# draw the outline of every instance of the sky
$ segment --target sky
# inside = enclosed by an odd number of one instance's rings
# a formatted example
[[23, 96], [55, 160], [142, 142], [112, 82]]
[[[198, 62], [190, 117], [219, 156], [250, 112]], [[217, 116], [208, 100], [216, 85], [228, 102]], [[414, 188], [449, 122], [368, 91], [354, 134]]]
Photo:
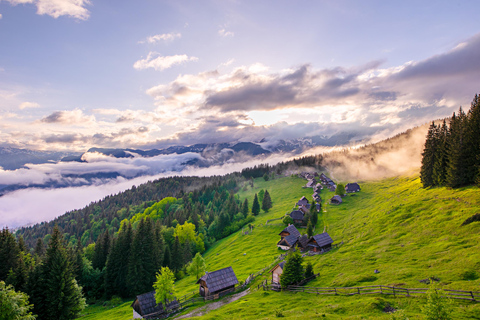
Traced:
[[176, 1], [144, 0], [132, 1], [90, 0], [0, 0], [0, 146], [44, 150], [85, 151], [92, 147], [139, 148], [146, 149], [200, 143], [272, 140], [298, 138], [349, 131], [368, 137], [391, 135], [412, 126], [450, 115], [461, 105], [467, 108], [478, 89], [480, 74], [480, 25], [474, 14], [480, 7], [478, 1]]

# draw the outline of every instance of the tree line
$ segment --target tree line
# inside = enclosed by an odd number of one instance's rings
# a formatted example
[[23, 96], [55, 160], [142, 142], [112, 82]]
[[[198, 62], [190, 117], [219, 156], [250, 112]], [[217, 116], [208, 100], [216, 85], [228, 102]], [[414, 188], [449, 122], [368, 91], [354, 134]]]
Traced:
[[445, 118], [442, 123], [437, 125], [433, 121], [429, 127], [422, 156], [421, 174], [420, 174], [423, 187], [444, 186], [455, 188], [476, 183], [480, 185], [480, 97], [476, 94], [467, 113], [464, 112], [460, 106], [458, 113], [454, 113], [448, 122]]

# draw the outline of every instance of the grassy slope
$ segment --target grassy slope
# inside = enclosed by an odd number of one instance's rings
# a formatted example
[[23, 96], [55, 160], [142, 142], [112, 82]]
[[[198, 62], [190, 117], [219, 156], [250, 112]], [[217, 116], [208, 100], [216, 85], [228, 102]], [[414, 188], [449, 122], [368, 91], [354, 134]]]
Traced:
[[[386, 284], [403, 285], [409, 287], [424, 287], [418, 280], [433, 276], [440, 277], [442, 286], [451, 288], [480, 290], [480, 280], [465, 280], [468, 271], [476, 271], [480, 276], [480, 246], [478, 242], [480, 223], [476, 222], [464, 227], [459, 226], [464, 220], [478, 211], [480, 207], [480, 189], [472, 187], [453, 190], [444, 188], [422, 189], [418, 177], [404, 177], [360, 184], [363, 190], [355, 196], [347, 196], [341, 206], [324, 205], [326, 212], [321, 215], [317, 227], [318, 232], [322, 232], [324, 223], [335, 242], [345, 241], [340, 248], [323, 255], [306, 258], [314, 264], [314, 270], [322, 275], [309, 286], [340, 286]], [[256, 291], [252, 294], [201, 317], [206, 319], [239, 318], [243, 319], [274, 318], [276, 309], [283, 309], [286, 318], [305, 319], [325, 314], [327, 319], [356, 319], [367, 318], [389, 319], [381, 310], [386, 302], [404, 310], [415, 319], [420, 313], [420, 306], [425, 303], [423, 299], [393, 298], [381, 296], [342, 297]], [[274, 206], [270, 212], [260, 214], [255, 223], [256, 227], [252, 235], [243, 235], [239, 232], [220, 241], [205, 254], [208, 270], [215, 270], [231, 265], [240, 280], [270, 264], [280, 252], [275, 245], [282, 226], [264, 226], [265, 220], [279, 217], [291, 209], [296, 200], [303, 195], [310, 196], [312, 189], [302, 189], [305, 180], [290, 177], [267, 182], [257, 178], [254, 189], [240, 192], [241, 197], [248, 197], [251, 205], [254, 193], [266, 187], [272, 195]], [[471, 319], [473, 314], [480, 314], [480, 306], [475, 304], [455, 302], [456, 319]], [[187, 277], [177, 282], [177, 289], [181, 295], [198, 289], [192, 277]], [[109, 319], [103, 312], [87, 319]], [[334, 193], [323, 191], [322, 197], [327, 200]], [[129, 319], [131, 310], [122, 306], [122, 310], [128, 310], [128, 315], [116, 319]], [[373, 274], [374, 269], [380, 269], [380, 274]]]

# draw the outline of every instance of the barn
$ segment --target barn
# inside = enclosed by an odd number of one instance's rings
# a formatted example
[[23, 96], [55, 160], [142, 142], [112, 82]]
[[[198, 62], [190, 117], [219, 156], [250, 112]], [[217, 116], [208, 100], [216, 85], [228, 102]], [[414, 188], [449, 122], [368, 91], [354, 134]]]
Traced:
[[235, 291], [235, 285], [238, 284], [238, 280], [232, 268], [233, 267], [228, 267], [212, 272], [208, 272], [197, 281], [197, 284], [200, 284], [199, 291], [200, 295], [204, 297], [221, 293], [224, 294]]

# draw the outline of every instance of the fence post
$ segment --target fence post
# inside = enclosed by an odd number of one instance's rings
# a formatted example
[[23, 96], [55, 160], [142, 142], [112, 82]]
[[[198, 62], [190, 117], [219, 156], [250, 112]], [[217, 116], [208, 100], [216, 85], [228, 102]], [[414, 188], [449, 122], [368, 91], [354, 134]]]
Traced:
[[335, 287], [334, 289], [335, 291], [335, 295], [337, 295], [337, 291]]
[[380, 284], [380, 289], [382, 295], [383, 293], [382, 284], [381, 286]]
[[393, 287], [393, 294], [395, 298], [395, 287], [393, 285], [392, 289]]
[[470, 291], [471, 297], [472, 295], [472, 300], [475, 301], [475, 298], [472, 291]]
[[358, 286], [357, 291], [358, 289], [358, 293], [360, 296], [360, 288]]

